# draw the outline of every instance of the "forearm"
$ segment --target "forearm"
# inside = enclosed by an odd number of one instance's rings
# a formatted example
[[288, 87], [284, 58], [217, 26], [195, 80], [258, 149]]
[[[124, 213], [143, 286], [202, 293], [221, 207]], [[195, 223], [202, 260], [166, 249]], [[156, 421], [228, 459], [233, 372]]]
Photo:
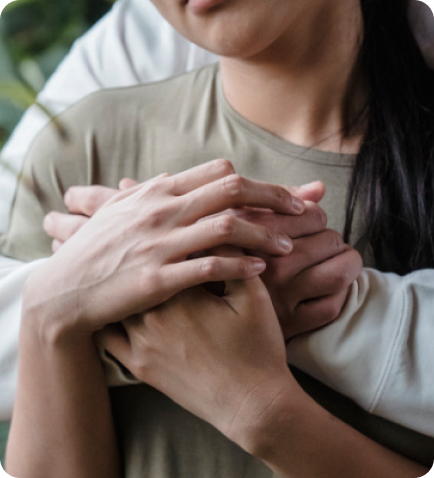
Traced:
[[0, 256], [0, 387], [1, 391], [0, 398], [0, 421], [10, 420], [15, 396], [18, 365], [18, 348], [22, 295], [25, 282], [30, 274], [42, 264], [43, 260], [24, 264], [6, 257]]
[[281, 478], [337, 478], [350, 476], [354, 478], [378, 477], [411, 478], [422, 476], [427, 472], [425, 468], [400, 456], [369, 439], [331, 415], [300, 390], [291, 385], [286, 394], [281, 392], [263, 417], [263, 421], [246, 442], [245, 449], [261, 459]]
[[7, 472], [19, 478], [77, 478], [116, 478], [120, 476], [118, 453], [107, 388], [100, 359], [92, 338], [83, 336], [65, 340], [53, 340], [41, 337], [39, 331], [27, 326], [32, 317], [24, 317], [20, 340], [20, 360], [18, 388], [6, 458]]

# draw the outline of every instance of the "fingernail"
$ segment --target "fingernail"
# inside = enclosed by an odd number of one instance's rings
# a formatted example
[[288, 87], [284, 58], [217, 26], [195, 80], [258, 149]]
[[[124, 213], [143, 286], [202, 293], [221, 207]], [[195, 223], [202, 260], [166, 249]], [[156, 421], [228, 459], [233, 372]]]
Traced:
[[310, 183], [308, 183], [300, 186], [297, 188], [301, 191], [307, 191], [318, 188], [319, 182], [320, 181], [315, 181]]
[[291, 240], [287, 236], [283, 234], [279, 234], [279, 239], [278, 239], [280, 250], [281, 248], [282, 252], [290, 252], [292, 249], [292, 244]]
[[293, 196], [292, 202], [293, 210], [297, 213], [301, 213], [304, 211], [305, 207], [304, 201], [298, 197], [297, 196]]
[[45, 231], [46, 231], [50, 230], [53, 224], [53, 220], [50, 215], [46, 215], [43, 221], [43, 227]]
[[265, 262], [259, 259], [253, 259], [252, 262], [252, 270], [257, 273], [259, 273], [265, 270], [266, 266]]

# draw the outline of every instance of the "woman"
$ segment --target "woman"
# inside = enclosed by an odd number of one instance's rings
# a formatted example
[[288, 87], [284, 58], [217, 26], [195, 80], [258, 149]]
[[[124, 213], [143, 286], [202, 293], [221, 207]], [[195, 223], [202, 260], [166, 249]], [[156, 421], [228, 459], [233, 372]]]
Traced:
[[[388, 58], [372, 59], [371, 31], [381, 32], [388, 7], [397, 19], [395, 26], [414, 62], [418, 83], [416, 87], [410, 77], [401, 92], [416, 95], [424, 108], [416, 112], [419, 125], [429, 124], [430, 96], [421, 94], [432, 79], [410, 36], [406, 18], [406, 3], [385, 5], [369, 2], [312, 0], [303, 4], [278, 0], [271, 2], [209, 2], [192, 0], [184, 3], [154, 2], [183, 34], [222, 56], [221, 79], [227, 100], [250, 135], [261, 135], [250, 123], [294, 143], [340, 153], [359, 153], [349, 203], [347, 230], [348, 236], [358, 194], [366, 194], [369, 215], [367, 230], [376, 263], [381, 269], [403, 272], [432, 265], [431, 239], [425, 228], [433, 222], [427, 212], [432, 186], [429, 161], [416, 154], [425, 137], [403, 133], [402, 110], [386, 97], [382, 106], [377, 91], [382, 91], [362, 54], [366, 51], [375, 67]], [[226, 299], [215, 299], [202, 290], [187, 292], [145, 316], [144, 322], [131, 319], [125, 325], [134, 347], [148, 351], [148, 356], [129, 354], [124, 337], [112, 332], [102, 337], [108, 350], [140, 377], [169, 395], [187, 409], [205, 419], [252, 455], [258, 456], [280, 476], [409, 476], [420, 474], [424, 469], [382, 448], [334, 419], [303, 394], [287, 371], [283, 343], [267, 292], [256, 278], [239, 283], [229, 283]], [[209, 201], [201, 210], [193, 192], [204, 184], [193, 180], [161, 178], [150, 185], [118, 195], [110, 206], [101, 210], [46, 267], [44, 284], [36, 277], [30, 282], [24, 313], [20, 388], [10, 447], [11, 472], [20, 468], [17, 441], [23, 441], [24, 415], [44, 431], [44, 443], [55, 443], [60, 437], [58, 429], [49, 429], [40, 422], [41, 402], [35, 409], [27, 403], [28, 391], [38, 388], [33, 382], [48, 377], [47, 390], [53, 391], [53, 412], [79, 425], [70, 438], [68, 456], [47, 464], [43, 456], [44, 475], [68, 468], [74, 476], [117, 473], [115, 464], [102, 459], [92, 464], [88, 445], [95, 440], [115, 457], [115, 445], [101, 369], [93, 346], [92, 333], [108, 323], [137, 312], [138, 301], [144, 309], [162, 301], [177, 289], [149, 282], [150, 300], [145, 303], [127, 289], [115, 301], [110, 293], [121, 288], [128, 271], [119, 255], [120, 270], [113, 276], [106, 268], [89, 285], [95, 290], [91, 302], [82, 302], [86, 296], [74, 282], [81, 271], [73, 266], [80, 246], [92, 262], [92, 245], [103, 241], [105, 234], [100, 232], [105, 223], [115, 225], [125, 211], [134, 219], [133, 207], [146, 197], [162, 203], [173, 197], [191, 195], [184, 205], [211, 213]], [[264, 194], [252, 202], [252, 183], [240, 203], [290, 213], [289, 205], [267, 201], [269, 189], [258, 187]], [[150, 218], [150, 229], [162, 226], [169, 237], [175, 214], [160, 210]], [[218, 75], [210, 70], [192, 77], [193, 86], [218, 85]], [[185, 362], [192, 350], [187, 338], [196, 336], [191, 345], [207, 344], [206, 353]], [[418, 246], [409, 252], [401, 247], [401, 237], [409, 238]], [[173, 309], [180, 318], [180, 327], [166, 327]], [[102, 132], [85, 146], [97, 154]], [[400, 239], [392, 238], [383, 246], [384, 232], [399, 231]], [[213, 126], [204, 121], [201, 139], [213, 134]], [[174, 344], [174, 364], [161, 352]], [[117, 107], [125, 101], [129, 109], [133, 105], [127, 94], [111, 105]], [[95, 101], [88, 106], [98, 118], [102, 111]], [[92, 434], [85, 433], [90, 415], [95, 418]], [[47, 297], [54, 292], [58, 300], [47, 310]], [[68, 278], [59, 283], [58, 270], [64, 266]], [[166, 248], [153, 245], [150, 250], [162, 251], [152, 257], [164, 256]], [[401, 66], [391, 57], [388, 74]], [[193, 388], [199, 372], [206, 386]], [[39, 369], [43, 376], [35, 373], [34, 358], [40, 356]], [[224, 191], [240, 191], [237, 181], [232, 190], [224, 180]], [[106, 136], [117, 134], [114, 128], [106, 128]], [[412, 153], [411, 173], [405, 168]], [[422, 191], [416, 201], [409, 192]], [[162, 114], [169, 114], [168, 104], [163, 104]], [[204, 306], [192, 305], [191, 295]], [[202, 317], [206, 309], [206, 321], [197, 322], [197, 316]], [[25, 442], [27, 453], [32, 446], [32, 439]], [[234, 132], [228, 127], [224, 131], [231, 139]], [[402, 222], [390, 221], [390, 217], [406, 218]], [[225, 316], [223, 328], [215, 318]], [[283, 146], [267, 137], [272, 147]], [[388, 134], [378, 138], [387, 123]], [[87, 373], [87, 384], [77, 376]], [[246, 333], [251, 346], [243, 346]], [[228, 269], [222, 279], [232, 279]], [[241, 321], [232, 321], [231, 310]], [[257, 246], [236, 241], [234, 245]], [[202, 248], [218, 245], [209, 241]], [[189, 220], [202, 216], [196, 211]], [[190, 115], [178, 119], [192, 121]], [[322, 155], [317, 151], [311, 161]], [[259, 359], [251, 364], [254, 353]], [[404, 201], [402, 191], [409, 191]], [[259, 473], [266, 473], [257, 463]], [[376, 38], [376, 55], [380, 49]], [[64, 317], [68, 309], [73, 316]]]

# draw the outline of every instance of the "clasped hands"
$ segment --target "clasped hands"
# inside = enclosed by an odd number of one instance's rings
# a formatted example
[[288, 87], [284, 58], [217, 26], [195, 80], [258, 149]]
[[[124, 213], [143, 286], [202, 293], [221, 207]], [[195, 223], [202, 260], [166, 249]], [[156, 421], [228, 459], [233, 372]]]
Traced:
[[[44, 265], [43, 271], [30, 277], [25, 307], [44, 311], [42, 330], [50, 340], [98, 333], [105, 347], [140, 379], [156, 387], [190, 411], [209, 422], [248, 450], [242, 430], [252, 410], [268, 410], [271, 402], [295, 387], [287, 367], [284, 340], [329, 323], [338, 316], [345, 302], [351, 284], [359, 274], [362, 266], [360, 256], [344, 242], [338, 232], [326, 229], [326, 215], [317, 204], [324, 194], [321, 183], [294, 189], [254, 181], [236, 175], [229, 161], [217, 160], [172, 176], [164, 175], [139, 185], [130, 180], [123, 180], [120, 192], [99, 186], [71, 188], [64, 198], [72, 216], [51, 212], [44, 221], [44, 229], [53, 239], [54, 256]], [[226, 289], [222, 298], [212, 294], [199, 284], [224, 280]], [[210, 256], [194, 255], [201, 251], [219, 251]], [[110, 325], [122, 321], [123, 329]]]
[[[344, 243], [342, 237], [337, 231], [326, 229], [327, 221], [326, 213], [317, 205], [324, 195], [324, 186], [318, 182], [303, 187], [290, 189], [251, 181], [235, 175], [231, 164], [224, 160], [218, 160], [169, 178], [165, 174], [144, 184], [146, 194], [152, 189], [150, 196], [160, 186], [176, 181], [179, 189], [173, 191], [176, 196], [192, 188], [191, 202], [201, 201], [200, 196], [206, 195], [206, 201], [197, 212], [188, 205], [189, 215], [202, 221], [191, 228], [192, 239], [180, 229], [180, 241], [173, 245], [176, 251], [175, 263], [161, 271], [142, 269], [150, 274], [143, 276], [148, 292], [164, 282], [167, 298], [180, 290], [205, 282], [241, 279], [260, 274], [271, 296], [286, 339], [329, 323], [338, 317], [345, 302], [350, 286], [360, 272], [362, 264], [359, 254]], [[71, 214], [49, 213], [44, 220], [44, 229], [53, 239], [52, 245], [54, 253], [83, 226], [100, 209], [135, 193], [143, 187], [135, 181], [126, 178], [119, 184], [122, 192], [102, 186], [72, 187], [65, 196], [65, 202]], [[200, 247], [207, 249], [224, 244], [230, 244], [244, 249], [250, 256], [227, 259], [215, 256], [180, 263], [187, 253], [196, 253]], [[147, 220], [155, 221], [157, 214], [150, 199], [143, 207], [147, 209]], [[201, 214], [215, 215], [204, 221]], [[131, 211], [136, 218], [140, 211]], [[177, 211], [178, 215], [185, 215], [183, 211]], [[131, 228], [136, 221], [132, 220]]]

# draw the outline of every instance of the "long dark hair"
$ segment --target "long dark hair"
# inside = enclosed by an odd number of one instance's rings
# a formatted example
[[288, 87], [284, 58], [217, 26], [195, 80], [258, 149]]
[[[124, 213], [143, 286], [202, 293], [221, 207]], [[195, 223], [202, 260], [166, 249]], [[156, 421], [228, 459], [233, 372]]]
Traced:
[[378, 269], [403, 274], [419, 269], [434, 267], [434, 72], [428, 68], [417, 44], [409, 23], [409, 0], [360, 0], [364, 19], [364, 35], [360, 60], [366, 76], [369, 90], [368, 115], [365, 137], [357, 158], [349, 186], [344, 237], [348, 242], [351, 232], [351, 226], [356, 206], [361, 208], [367, 227], [367, 235]]

